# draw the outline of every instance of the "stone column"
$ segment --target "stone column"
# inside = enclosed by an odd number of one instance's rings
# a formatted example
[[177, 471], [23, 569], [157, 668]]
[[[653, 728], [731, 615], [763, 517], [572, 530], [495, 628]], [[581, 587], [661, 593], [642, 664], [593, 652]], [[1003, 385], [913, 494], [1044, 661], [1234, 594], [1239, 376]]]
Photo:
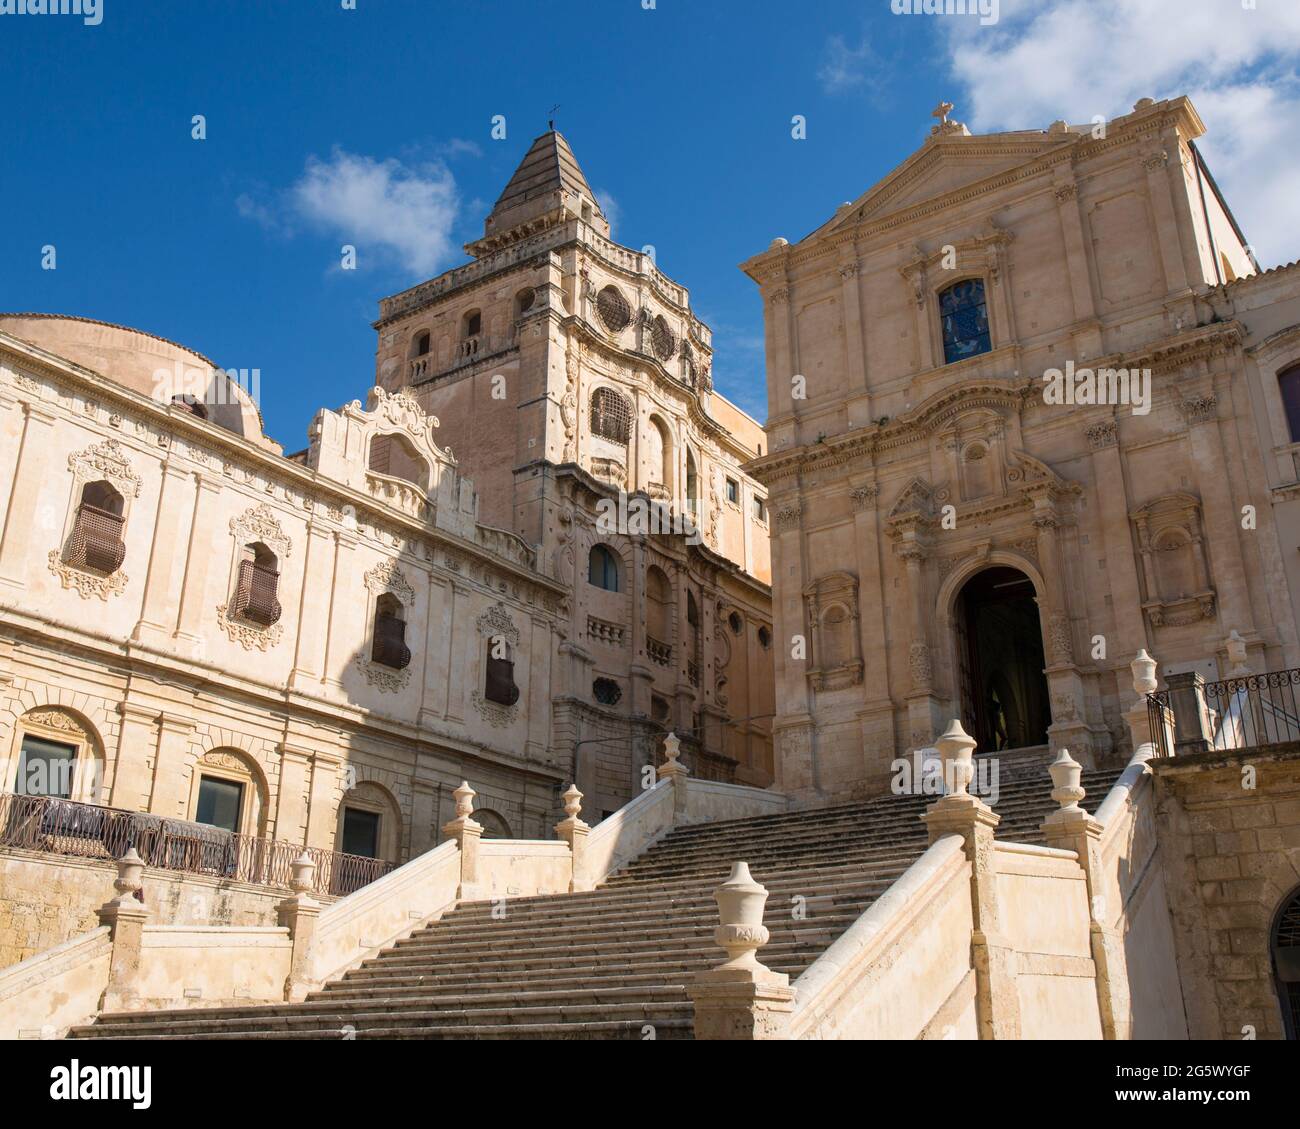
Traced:
[[925, 548], [919, 541], [909, 538], [896, 545], [896, 555], [903, 562], [907, 579], [907, 601], [910, 624], [908, 653], [911, 689], [906, 696], [908, 712], [908, 743], [911, 748], [925, 747], [931, 743], [939, 722], [938, 702], [934, 695], [933, 653], [929, 641], [928, 628], [933, 612], [926, 585], [923, 565], [927, 555]]
[[339, 781], [339, 772], [342, 762], [338, 757], [319, 752], [312, 754], [312, 767], [307, 822], [306, 845], [327, 850], [334, 850], [338, 818], [336, 793]]
[[684, 822], [687, 815], [689, 770], [680, 763], [680, 739], [674, 734], [670, 734], [664, 739], [666, 762], [657, 769], [657, 779], [671, 781], [674, 793], [674, 822]]
[[867, 356], [861, 315], [860, 270], [858, 262], [843, 262], [839, 270], [842, 281], [841, 293], [844, 315], [844, 338], [848, 377], [848, 397], [866, 394], [868, 385], [867, 372]]
[[752, 879], [746, 862], [735, 862], [729, 880], [714, 891], [721, 923], [715, 932], [715, 942], [727, 952], [729, 959], [723, 964], [697, 974], [689, 989], [695, 1012], [695, 1036], [697, 1040], [759, 1041], [783, 1038], [793, 1009], [795, 993], [787, 975], [775, 973], [758, 962], [756, 954], [771, 936], [762, 922], [768, 891]]
[[284, 1000], [299, 1003], [318, 983], [313, 964], [313, 944], [321, 907], [310, 895], [314, 883], [315, 865], [308, 853], [304, 852], [292, 863], [291, 896], [276, 905], [279, 925], [289, 929], [292, 945], [290, 970], [284, 986]]
[[48, 470], [54, 419], [53, 413], [40, 404], [23, 402], [24, 417], [22, 435], [0, 541], [0, 581], [26, 591], [26, 570], [30, 565], [32, 534], [38, 525], [42, 492], [50, 476]]
[[144, 863], [133, 846], [118, 863], [118, 876], [113, 885], [117, 895], [97, 911], [100, 924], [109, 927], [112, 945], [107, 986], [98, 1003], [98, 1011], [105, 1012], [134, 1010], [140, 1007], [139, 985], [143, 932], [151, 913], [141, 900]]
[[457, 895], [459, 901], [474, 900], [480, 892], [478, 858], [478, 850], [483, 828], [472, 817], [475, 792], [465, 781], [453, 794], [455, 798], [455, 818], [442, 827], [444, 835], [456, 842], [460, 850], [461, 872]]
[[290, 686], [295, 689], [319, 689], [323, 675], [329, 625], [328, 617], [319, 614], [321, 598], [332, 583], [334, 554], [332, 532], [312, 519], [308, 521], [294, 665], [290, 677]]
[[148, 808], [149, 812], [169, 818], [187, 818], [189, 813], [185, 809], [188, 802], [189, 779], [187, 757], [190, 736], [194, 732], [195, 724], [191, 717], [162, 712], [156, 717], [157, 739], [152, 785]]
[[118, 704], [118, 711], [121, 717], [110, 798], [111, 806], [130, 811], [146, 811], [152, 788], [151, 762], [157, 753], [159, 709], [127, 701]]
[[350, 645], [355, 645], [355, 639], [360, 637], [349, 630], [352, 617], [348, 614], [359, 602], [364, 611], [365, 603], [355, 594], [353, 559], [359, 540], [355, 533], [335, 532], [336, 543], [330, 592], [329, 612], [321, 676], [322, 683], [336, 686], [340, 685], [344, 658]]
[[274, 837], [295, 844], [306, 844], [310, 793], [312, 751], [282, 742], [279, 748], [280, 766], [276, 795]]
[[1140, 584], [1133, 554], [1127, 490], [1118, 441], [1118, 422], [1112, 419], [1088, 428], [1087, 437], [1092, 452], [1093, 480], [1097, 487], [1092, 495], [1097, 501], [1106, 562], [1106, 578], [1112, 605], [1114, 637], [1109, 653], [1130, 654], [1144, 648], [1147, 642]]
[[[864, 660], [863, 683], [863, 746], [865, 756], [880, 755], [885, 765], [893, 755], [895, 746], [894, 717], [888, 649], [883, 643], [887, 636], [884, 612], [886, 605], [882, 574], [876, 505], [879, 497], [879, 486], [873, 483], [852, 486], [850, 493], [853, 506], [858, 570], [860, 578], [859, 599], [860, 652]], [[866, 767], [869, 778], [877, 766], [868, 763]]]
[[562, 795], [566, 818], [555, 825], [556, 835], [570, 846], [572, 868], [569, 893], [591, 891], [595, 886], [588, 869], [584, 846], [591, 827], [579, 818], [583, 794], [573, 785]]
[[[212, 562], [219, 557], [216, 544], [220, 526], [220, 509], [218, 500], [224, 488], [222, 481], [198, 474], [197, 488], [182, 590], [181, 589], [177, 634], [185, 639], [196, 650], [203, 646], [204, 626], [212, 621], [207, 593]], [[224, 597], [213, 604], [224, 603]]]
[[133, 641], [171, 649], [179, 618], [177, 593], [181, 588], [181, 571], [187, 554], [181, 548], [194, 508], [192, 500], [194, 489], [192, 474], [169, 460], [163, 464], [161, 485], [153, 532], [152, 547], [144, 589], [141, 617], [133, 632]]
[[1080, 785], [1082, 766], [1072, 758], [1067, 750], [1062, 750], [1050, 769], [1054, 787], [1052, 795], [1061, 808], [1048, 817], [1042, 826], [1047, 846], [1074, 851], [1085, 874], [1089, 909], [1090, 946], [1095, 968], [1095, 985], [1104, 1039], [1125, 1041], [1131, 1037], [1131, 1014], [1126, 961], [1122, 937], [1107, 924], [1120, 907], [1107, 906], [1104, 893], [1103, 870], [1099, 847], [1103, 826], [1079, 806], [1086, 793]]
[[431, 782], [417, 780], [412, 783], [412, 811], [409, 847], [409, 858], [416, 858], [426, 853], [434, 847], [434, 826], [437, 815], [436, 808], [438, 789], [437, 785]]
[[1070, 283], [1075, 327], [1072, 331], [1077, 353], [1081, 359], [1094, 357], [1102, 351], [1102, 340], [1092, 287], [1087, 244], [1080, 211], [1077, 184], [1070, 173], [1069, 179], [1060, 181], [1055, 189], [1055, 195], [1066, 254], [1066, 265]]
[[971, 884], [973, 926], [971, 955], [976, 977], [976, 1013], [979, 1039], [1018, 1039], [1020, 1035], [1019, 999], [1016, 978], [1017, 956], [1009, 941], [1001, 935], [994, 836], [1000, 817], [967, 790], [974, 773], [972, 760], [975, 744], [955, 719], [937, 743], [949, 793], [930, 807], [924, 817], [932, 843], [949, 834], [960, 835], [972, 869]]
[[[1174, 190], [1170, 177], [1171, 155], [1165, 149], [1149, 154], [1142, 162], [1146, 171], [1148, 193], [1155, 221], [1155, 235], [1168, 293], [1187, 291], [1189, 284], [1181, 247], [1182, 243], [1173, 202]], [[1181, 178], [1181, 167], [1177, 170]]]
[[448, 643], [452, 639], [454, 592], [455, 585], [431, 570], [429, 577], [429, 596], [427, 632], [424, 648], [424, 677], [420, 716], [420, 725], [428, 725], [446, 717], [447, 711], [451, 651]]

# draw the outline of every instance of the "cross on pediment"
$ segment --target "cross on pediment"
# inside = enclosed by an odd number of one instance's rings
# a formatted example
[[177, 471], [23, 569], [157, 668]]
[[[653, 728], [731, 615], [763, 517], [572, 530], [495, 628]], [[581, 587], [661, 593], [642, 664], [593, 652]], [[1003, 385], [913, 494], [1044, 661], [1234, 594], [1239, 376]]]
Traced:
[[941, 125], [948, 125], [948, 116], [954, 108], [954, 104], [949, 101], [941, 101], [939, 105], [932, 111], [931, 116], [935, 118], [939, 119]]

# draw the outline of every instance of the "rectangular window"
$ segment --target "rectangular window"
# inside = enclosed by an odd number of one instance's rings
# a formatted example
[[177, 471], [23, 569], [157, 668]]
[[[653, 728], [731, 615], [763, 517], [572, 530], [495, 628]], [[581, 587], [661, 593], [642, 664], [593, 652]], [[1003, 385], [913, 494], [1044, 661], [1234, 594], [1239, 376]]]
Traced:
[[232, 832], [238, 832], [243, 789], [243, 785], [237, 782], [201, 776], [196, 816], [196, 821]]
[[754, 515], [755, 519], [761, 522], [766, 522], [767, 518], [766, 504], [764, 499], [756, 497], [754, 500]]
[[343, 853], [369, 858], [378, 858], [380, 813], [345, 807], [343, 816], [342, 849]]
[[727, 501], [733, 504], [739, 504], [739, 496], [740, 490], [738, 482], [730, 478], [726, 479], [726, 493]]
[[14, 792], [19, 795], [40, 796], [67, 799], [71, 797], [77, 747], [25, 735], [22, 742], [18, 771]]

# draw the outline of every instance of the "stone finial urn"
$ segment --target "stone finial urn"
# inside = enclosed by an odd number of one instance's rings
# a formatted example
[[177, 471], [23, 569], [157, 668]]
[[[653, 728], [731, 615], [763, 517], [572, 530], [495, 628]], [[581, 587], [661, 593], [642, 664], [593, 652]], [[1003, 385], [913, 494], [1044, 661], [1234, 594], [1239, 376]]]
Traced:
[[142, 883], [145, 866], [144, 861], [133, 846], [117, 863], [118, 874], [114, 882], [114, 888], [118, 896], [114, 901], [121, 903], [131, 900], [143, 901], [143, 897], [137, 897], [142, 891]]
[[678, 768], [681, 748], [680, 738], [674, 733], [670, 733], [665, 738], [664, 742], [665, 754], [667, 761], [666, 767], [674, 769]]
[[1077, 812], [1081, 810], [1079, 805], [1086, 793], [1081, 784], [1082, 766], [1074, 760], [1067, 749], [1062, 749], [1055, 761], [1048, 767], [1054, 786], [1051, 797], [1058, 802], [1061, 811]]
[[453, 792], [455, 803], [455, 812], [457, 820], [468, 819], [472, 816], [473, 808], [473, 802], [477, 794], [466, 781]]
[[715, 942], [728, 953], [729, 959], [717, 969], [748, 973], [766, 971], [756, 958], [757, 950], [768, 942], [769, 932], [763, 924], [763, 916], [768, 893], [767, 889], [753, 880], [746, 862], [736, 862], [727, 881], [714, 891], [719, 910], [720, 924], [715, 931]]
[[306, 894], [313, 889], [316, 863], [305, 850], [291, 863], [291, 873], [290, 888], [294, 894]]
[[935, 743], [942, 762], [945, 791], [951, 795], [965, 795], [974, 776], [973, 753], [977, 744], [965, 731], [958, 719], [953, 719], [945, 732]]
[[1131, 663], [1134, 690], [1142, 698], [1156, 691], [1158, 685], [1156, 677], [1157, 662], [1143, 648]]
[[581, 810], [582, 801], [584, 797], [574, 784], [562, 796], [563, 807], [566, 817], [573, 820], [577, 820]]

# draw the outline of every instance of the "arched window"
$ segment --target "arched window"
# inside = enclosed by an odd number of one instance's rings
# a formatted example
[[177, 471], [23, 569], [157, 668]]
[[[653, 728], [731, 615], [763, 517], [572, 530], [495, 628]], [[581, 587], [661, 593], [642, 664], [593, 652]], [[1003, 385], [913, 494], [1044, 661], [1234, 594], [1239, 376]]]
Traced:
[[596, 436], [621, 445], [627, 445], [629, 441], [631, 413], [627, 399], [613, 389], [607, 388], [598, 388], [593, 392], [590, 405], [591, 431]]
[[536, 291], [532, 288], [527, 288], [516, 294], [515, 301], [515, 306], [516, 316], [521, 316], [533, 308], [536, 300]]
[[426, 330], [416, 335], [413, 342], [411, 355], [413, 359], [426, 356], [431, 352], [431, 333]]
[[699, 478], [697, 464], [693, 453], [688, 449], [686, 459], [686, 501], [687, 509], [692, 513], [697, 513], [699, 508]]
[[1290, 439], [1291, 443], [1300, 443], [1300, 363], [1288, 368], [1279, 374], [1278, 381], [1287, 419]]
[[281, 619], [282, 609], [277, 597], [279, 574], [277, 557], [266, 545], [259, 542], [245, 546], [243, 557], [240, 561], [235, 594], [230, 609], [230, 616], [245, 619], [265, 627], [273, 625]]
[[645, 463], [652, 495], [656, 493], [655, 487], [660, 488], [658, 492], [660, 496], [671, 497], [673, 485], [673, 459], [671, 434], [665, 422], [659, 416], [652, 416], [650, 420], [651, 426], [645, 430]]
[[487, 701], [500, 705], [510, 707], [515, 705], [520, 697], [520, 691], [514, 679], [514, 663], [513, 650], [508, 639], [499, 634], [489, 639], [488, 645], [484, 696]]
[[405, 624], [402, 603], [390, 593], [384, 593], [377, 601], [374, 622], [372, 653], [371, 657], [373, 662], [398, 670], [405, 669], [411, 662], [411, 653], [405, 642]]
[[656, 566], [651, 566], [646, 572], [646, 627], [653, 658], [664, 658], [662, 665], [667, 665], [667, 661], [671, 636], [672, 604], [671, 586], [666, 574]]
[[473, 817], [483, 828], [481, 839], [507, 840], [513, 838], [510, 826], [503, 816], [493, 810], [483, 808], [474, 810]]
[[656, 356], [662, 361], [667, 361], [672, 357], [676, 348], [676, 339], [666, 320], [661, 315], [655, 317], [651, 327], [652, 345]]
[[410, 442], [400, 435], [377, 435], [371, 440], [368, 464], [369, 471], [404, 480], [427, 490], [429, 473], [428, 465]]
[[467, 339], [480, 336], [482, 331], [482, 313], [478, 309], [467, 312], [463, 319], [462, 336]]
[[118, 491], [105, 481], [97, 481], [84, 486], [64, 560], [68, 565], [106, 574], [116, 573], [124, 561], [126, 550], [123, 540], [124, 520], [124, 499]]
[[1274, 968], [1287, 1040], [1300, 1040], [1300, 888], [1297, 888], [1283, 904], [1278, 914], [1272, 938]]
[[945, 358], [945, 363], [951, 363], [990, 351], [991, 343], [984, 285], [980, 279], [969, 279], [954, 284], [940, 293], [939, 301]]
[[620, 589], [620, 579], [617, 555], [605, 545], [597, 545], [592, 548], [589, 558], [589, 582], [592, 586], [610, 592], [617, 593]]

